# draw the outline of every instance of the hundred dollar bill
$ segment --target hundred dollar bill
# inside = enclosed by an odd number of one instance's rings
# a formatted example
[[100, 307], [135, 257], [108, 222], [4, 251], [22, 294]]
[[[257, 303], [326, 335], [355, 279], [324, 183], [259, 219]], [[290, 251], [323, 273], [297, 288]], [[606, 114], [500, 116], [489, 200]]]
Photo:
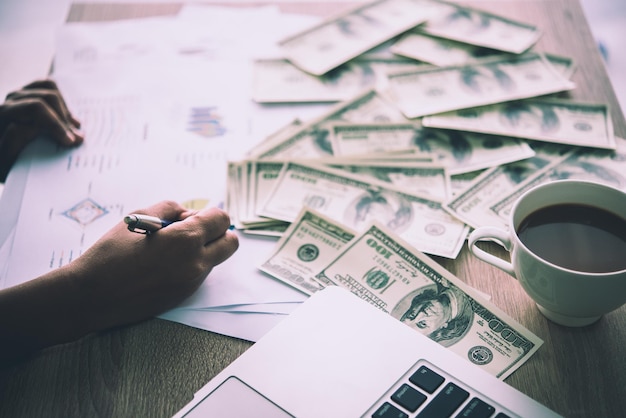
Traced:
[[480, 170], [476, 170], [471, 172], [453, 175], [450, 176], [451, 194], [452, 196], [456, 196], [468, 188], [471, 183], [481, 174], [488, 169], [484, 169]]
[[[268, 197], [275, 186], [285, 161], [277, 160], [248, 160], [239, 163], [240, 178], [238, 183], [242, 190], [237, 193], [239, 206], [238, 225], [249, 231], [253, 227], [258, 230], [267, 225], [273, 232], [275, 220], [260, 217], [256, 214], [258, 210]], [[313, 165], [319, 164], [343, 169], [354, 172], [358, 170], [362, 173], [372, 173], [378, 166], [379, 179], [383, 177], [382, 170], [393, 165], [403, 165], [407, 167], [404, 172], [411, 187], [406, 190], [417, 192], [419, 187], [422, 192], [426, 191], [425, 182], [418, 181], [417, 167], [421, 168], [432, 160], [426, 156], [416, 153], [400, 157], [392, 155], [376, 157], [372, 156], [359, 160], [339, 158], [306, 159], [307, 163]], [[448, 189], [443, 188], [443, 179], [433, 174], [433, 168], [428, 179], [428, 187], [431, 192], [426, 194], [445, 200], [445, 195], [440, 195]], [[388, 172], [388, 179], [393, 183], [398, 185], [404, 182], [401, 174]], [[426, 175], [428, 169], [424, 168], [418, 173]]]
[[563, 160], [542, 169], [521, 183], [513, 190], [496, 201], [491, 203], [489, 209], [499, 217], [503, 222], [507, 222], [512, 207], [516, 200], [526, 191], [540, 184], [552, 181], [570, 179], [586, 180], [605, 184], [626, 191], [626, 141], [618, 137], [618, 150], [592, 150], [585, 148], [580, 148], [571, 153]]
[[414, 329], [499, 378], [504, 379], [530, 358], [544, 342], [437, 263], [383, 226], [375, 222], [363, 232], [350, 241], [339, 256], [320, 271], [314, 278], [326, 285], [337, 285], [343, 287]]
[[486, 170], [473, 180], [463, 191], [456, 194], [454, 198], [444, 205], [444, 209], [473, 228], [477, 228], [481, 226], [498, 226], [505, 227], [505, 223], [496, 214], [489, 210], [489, 206], [493, 201], [498, 200], [524, 181], [549, 164], [556, 164], [566, 158], [572, 148], [548, 144], [548, 145], [535, 147], [536, 155], [528, 159], [504, 165], [497, 166]]
[[418, 30], [413, 30], [404, 35], [395, 43], [391, 46], [391, 50], [396, 54], [441, 67], [459, 65], [470, 64], [486, 57], [508, 54], [500, 51], [427, 35]]
[[230, 161], [227, 164], [227, 179], [226, 196], [224, 209], [228, 212], [231, 218], [231, 222], [235, 227], [240, 228], [241, 226], [240, 220], [242, 216], [241, 213], [242, 198], [240, 194], [242, 189], [242, 163]]
[[274, 223], [266, 223], [265, 225], [255, 226], [245, 226], [242, 230], [243, 233], [249, 235], [271, 237], [280, 237], [284, 234], [286, 230], [290, 225], [290, 223], [278, 221]]
[[555, 70], [565, 78], [569, 79], [573, 74], [576, 68], [575, 63], [572, 58], [548, 53], [544, 53], [545, 57]]
[[[503, 57], [510, 56], [509, 53], [432, 36], [422, 33], [419, 29], [408, 32], [397, 40], [390, 48], [392, 52], [398, 55], [410, 58], [441, 67], [474, 64], [488, 57]], [[550, 62], [556, 71], [566, 78], [571, 76], [575, 68], [573, 60], [568, 57], [545, 53], [545, 58]]]
[[458, 254], [467, 236], [468, 227], [442, 209], [442, 204], [432, 198], [404, 192], [391, 185], [372, 179], [367, 180], [340, 170], [288, 161], [283, 169], [277, 184], [257, 215], [289, 222], [293, 222], [302, 208], [306, 206], [359, 231], [372, 219], [376, 219], [398, 233], [417, 248], [426, 253], [454, 259]]
[[412, 147], [423, 153], [430, 153], [433, 157], [433, 161], [446, 167], [450, 174], [456, 174], [473, 171], [528, 158], [534, 155], [532, 148], [524, 141], [512, 138], [503, 138], [478, 134], [432, 129], [424, 129], [417, 123], [389, 123], [387, 124], [335, 124], [331, 126], [332, 130], [331, 141], [334, 154], [339, 156], [360, 155], [388, 151], [408, 150]]
[[339, 103], [330, 110], [319, 117], [303, 125], [287, 136], [281, 137], [281, 141], [273, 142], [272, 146], [266, 147], [260, 152], [256, 153], [256, 159], [279, 159], [286, 160], [294, 158], [319, 158], [333, 156], [330, 140], [329, 124], [336, 122], [370, 123], [377, 122], [407, 122], [407, 120], [396, 106], [384, 99], [374, 89], [368, 89], [350, 100]]
[[424, 22], [428, 18], [433, 7], [429, 2], [422, 0], [377, 0], [358, 7], [346, 13], [336, 16], [280, 42], [279, 45], [285, 57], [303, 70], [314, 75], [320, 76], [346, 62], [396, 36]]
[[463, 66], [441, 67], [388, 75], [388, 86], [383, 93], [392, 102], [396, 104], [407, 118], [413, 118], [467, 108], [533, 97], [573, 89], [576, 85], [558, 73], [542, 54], [530, 53], [515, 57], [507, 57], [487, 58], [475, 64]]
[[348, 163], [335, 163], [331, 162], [327, 164], [330, 167], [348, 172], [366, 179], [374, 179], [388, 183], [410, 193], [431, 197], [437, 200], [444, 201], [448, 199], [450, 194], [450, 176], [445, 167], [429, 163], [363, 161], [356, 160]]
[[366, 124], [344, 123], [335, 123], [329, 126], [330, 130], [330, 136], [333, 155], [338, 156], [347, 156], [356, 157], [364, 155], [413, 150], [416, 146], [414, 138], [420, 127], [411, 123], [395, 124]]
[[383, 86], [389, 73], [409, 71], [425, 65], [414, 60], [402, 57], [388, 58], [363, 58], [359, 57], [330, 71], [323, 76], [315, 76], [303, 71], [285, 59], [270, 59], [256, 60], [253, 65], [252, 99], [259, 103], [278, 103], [335, 102], [349, 100], [367, 88], [375, 88]]
[[272, 254], [268, 258], [258, 269], [309, 295], [321, 290], [323, 286], [312, 277], [320, 271], [338, 255], [343, 247], [356, 236], [356, 231], [329, 218], [311, 209], [303, 207], [297, 218], [288, 228], [277, 243]]
[[257, 209], [268, 197], [275, 184], [284, 164], [282, 161], [273, 161], [254, 160], [246, 162], [247, 182], [245, 195], [245, 216], [241, 218], [242, 225], [250, 227], [253, 225], [259, 226], [265, 223], [275, 223], [268, 219], [260, 218], [256, 215]]
[[465, 43], [512, 53], [519, 54], [527, 50], [538, 41], [541, 34], [537, 27], [483, 11], [446, 2], [439, 1], [437, 13], [432, 17], [428, 19], [427, 23], [420, 28], [423, 32], [443, 38], [459, 41]]
[[609, 149], [616, 149], [616, 143], [613, 133], [613, 126], [608, 108], [605, 104], [578, 103], [564, 100], [544, 99], [526, 99], [526, 100], [504, 103], [462, 110], [425, 117], [422, 122], [424, 126], [438, 128], [484, 133], [571, 145]]
[[248, 158], [257, 158], [257, 156], [262, 154], [267, 150], [272, 148], [280, 144], [300, 130], [304, 123], [300, 119], [296, 118], [286, 125], [280, 128], [266, 137], [261, 141], [250, 148], [248, 150], [245, 155]]

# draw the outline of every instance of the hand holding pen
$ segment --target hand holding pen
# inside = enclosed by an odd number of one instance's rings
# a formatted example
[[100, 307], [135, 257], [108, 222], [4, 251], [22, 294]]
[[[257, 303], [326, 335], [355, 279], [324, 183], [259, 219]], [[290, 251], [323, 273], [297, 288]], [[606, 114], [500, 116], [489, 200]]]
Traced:
[[[140, 218], [151, 214], [159, 219], [177, 220], [147, 239], [142, 235], [128, 232], [127, 223], [119, 222], [81, 255], [69, 263], [31, 280], [20, 286], [14, 286], [0, 290], [0, 339], [10, 343], [0, 345], [0, 358], [9, 360], [14, 356], [21, 356], [44, 347], [74, 340], [87, 334], [148, 319], [176, 306], [191, 295], [202, 283], [215, 266], [228, 259], [238, 248], [238, 236], [229, 230], [230, 220], [228, 214], [218, 208], [190, 211], [175, 202], [165, 201], [136, 212]], [[144, 227], [145, 233], [152, 227]]]
[[[196, 290], [215, 266], [226, 260], [235, 252], [239, 245], [236, 233], [230, 230], [230, 219], [227, 213], [217, 208], [210, 208], [191, 212], [175, 202], [165, 201], [135, 213], [139, 221], [152, 221], [136, 225], [145, 233], [157, 227], [159, 233], [152, 233], [152, 239], [145, 239], [139, 234], [129, 233], [127, 222], [121, 222], [105, 235], [70, 265], [81, 276], [87, 295], [83, 300], [89, 310], [95, 307], [104, 311], [95, 316], [97, 325], [90, 325], [90, 331], [130, 323], [149, 318], [174, 307]], [[161, 222], [161, 219], [177, 220], [173, 222]], [[153, 223], [156, 218], [160, 223]], [[147, 213], [153, 214], [149, 219]]]

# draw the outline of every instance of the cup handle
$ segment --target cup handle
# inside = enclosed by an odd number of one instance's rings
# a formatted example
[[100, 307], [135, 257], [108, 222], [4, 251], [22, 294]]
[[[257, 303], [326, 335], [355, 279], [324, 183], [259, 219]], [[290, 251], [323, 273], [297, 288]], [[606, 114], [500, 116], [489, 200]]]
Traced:
[[494, 240], [500, 245], [510, 252], [511, 246], [511, 242], [509, 232], [493, 227], [479, 227], [472, 232], [468, 238], [468, 246], [473, 255], [482, 260], [500, 269], [515, 278], [516, 276], [512, 264], [477, 247], [475, 242], [483, 240]]

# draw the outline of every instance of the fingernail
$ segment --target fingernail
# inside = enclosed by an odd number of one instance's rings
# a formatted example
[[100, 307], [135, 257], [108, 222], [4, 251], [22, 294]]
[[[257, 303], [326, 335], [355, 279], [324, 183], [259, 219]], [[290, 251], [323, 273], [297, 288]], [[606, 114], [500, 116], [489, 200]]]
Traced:
[[74, 135], [80, 139], [84, 139], [84, 132], [81, 130], [74, 127], [72, 127], [71, 130], [74, 134]]

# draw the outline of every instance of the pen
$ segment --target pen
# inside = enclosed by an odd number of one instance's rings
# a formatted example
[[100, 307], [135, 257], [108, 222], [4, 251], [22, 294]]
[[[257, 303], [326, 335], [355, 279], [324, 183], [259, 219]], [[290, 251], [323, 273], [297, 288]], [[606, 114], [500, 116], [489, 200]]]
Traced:
[[[178, 221], [163, 220], [157, 217], [148, 215], [138, 214], [131, 214], [124, 217], [124, 221], [127, 225], [130, 231], [143, 234], [149, 234]], [[235, 225], [230, 225], [228, 230], [235, 230]]]
[[128, 229], [133, 232], [144, 234], [149, 234], [167, 226], [176, 221], [163, 220], [157, 217], [147, 215], [139, 214], [132, 214], [125, 216], [124, 221], [128, 225]]

